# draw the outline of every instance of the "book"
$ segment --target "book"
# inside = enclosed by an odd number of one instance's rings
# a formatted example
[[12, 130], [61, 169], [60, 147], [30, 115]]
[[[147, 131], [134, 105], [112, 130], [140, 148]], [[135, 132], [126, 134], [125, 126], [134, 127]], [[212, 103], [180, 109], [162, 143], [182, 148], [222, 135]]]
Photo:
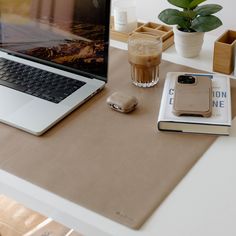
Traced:
[[191, 74], [201, 76], [202, 75], [212, 75], [212, 116], [208, 118], [203, 117], [185, 116], [177, 116], [172, 113], [172, 109], [174, 97], [174, 91], [175, 81], [178, 76], [184, 74], [189, 74], [189, 73], [169, 72], [166, 77], [160, 107], [157, 123], [158, 129], [161, 131], [174, 131], [192, 133], [214, 134], [223, 135], [229, 135], [231, 124], [232, 117], [231, 110], [231, 103], [230, 80], [228, 77], [222, 75], [212, 74]]

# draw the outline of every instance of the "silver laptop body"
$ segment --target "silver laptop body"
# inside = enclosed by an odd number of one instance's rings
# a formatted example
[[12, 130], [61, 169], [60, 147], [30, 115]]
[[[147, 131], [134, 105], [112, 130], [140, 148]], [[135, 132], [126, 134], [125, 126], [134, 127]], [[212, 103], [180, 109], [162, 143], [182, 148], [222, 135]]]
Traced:
[[[19, 4], [19, 1], [13, 0], [11, 1], [2, 1], [0, 8], [0, 65], [1, 60], [15, 62], [30, 66], [32, 68], [36, 68], [69, 78], [83, 82], [83, 86], [78, 89], [57, 103], [42, 98], [25, 92], [20, 91], [8, 86], [8, 82], [1, 82], [1, 67], [0, 70], [0, 121], [7, 124], [31, 133], [35, 135], [41, 135], [59, 121], [102, 89], [105, 85], [107, 81], [108, 61], [109, 24], [110, 12], [110, 1], [106, 0], [71, 0], [43, 1], [39, 0], [23, 1], [23, 4]], [[37, 80], [37, 75], [32, 74], [32, 79]]]

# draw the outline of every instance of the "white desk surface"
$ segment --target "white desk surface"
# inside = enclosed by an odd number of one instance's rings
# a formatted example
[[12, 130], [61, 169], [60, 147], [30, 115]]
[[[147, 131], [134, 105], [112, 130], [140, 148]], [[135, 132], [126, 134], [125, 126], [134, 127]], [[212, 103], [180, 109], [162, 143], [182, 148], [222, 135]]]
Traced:
[[[236, 119], [233, 119], [231, 134], [229, 137], [220, 137], [216, 141], [196, 164], [192, 169], [147, 221], [140, 230], [133, 230], [112, 221], [49, 192], [10, 174], [4, 171], [0, 170], [0, 192], [14, 198], [25, 205], [77, 230], [86, 236], [106, 236], [110, 235], [121, 236], [200, 236], [220, 236], [224, 235], [231, 236], [236, 236], [236, 127]], [[184, 59], [176, 55], [174, 47], [169, 48], [163, 55], [164, 59], [177, 63], [204, 70], [211, 71], [214, 37], [207, 35], [201, 55], [193, 59]], [[118, 43], [112, 40], [111, 44], [121, 48], [125, 48], [126, 44]]]

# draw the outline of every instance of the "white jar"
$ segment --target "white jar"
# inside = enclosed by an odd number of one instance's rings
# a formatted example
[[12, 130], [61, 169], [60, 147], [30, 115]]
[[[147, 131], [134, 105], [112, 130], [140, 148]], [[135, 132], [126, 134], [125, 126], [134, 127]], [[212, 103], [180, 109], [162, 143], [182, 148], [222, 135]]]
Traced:
[[135, 29], [137, 28], [136, 8], [135, 1], [133, 0], [119, 0], [114, 3], [114, 28], [116, 31], [123, 32], [131, 32]]

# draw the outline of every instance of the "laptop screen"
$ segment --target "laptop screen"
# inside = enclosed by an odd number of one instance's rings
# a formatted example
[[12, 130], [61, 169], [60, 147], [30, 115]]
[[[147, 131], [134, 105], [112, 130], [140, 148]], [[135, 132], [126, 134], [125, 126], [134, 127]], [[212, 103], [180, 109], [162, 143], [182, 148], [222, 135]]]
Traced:
[[107, 79], [108, 61], [109, 21], [110, 15], [110, 0], [13, 0], [0, 0], [0, 49], [21, 56], [57, 67], [80, 74], [85, 74], [106, 80]]

